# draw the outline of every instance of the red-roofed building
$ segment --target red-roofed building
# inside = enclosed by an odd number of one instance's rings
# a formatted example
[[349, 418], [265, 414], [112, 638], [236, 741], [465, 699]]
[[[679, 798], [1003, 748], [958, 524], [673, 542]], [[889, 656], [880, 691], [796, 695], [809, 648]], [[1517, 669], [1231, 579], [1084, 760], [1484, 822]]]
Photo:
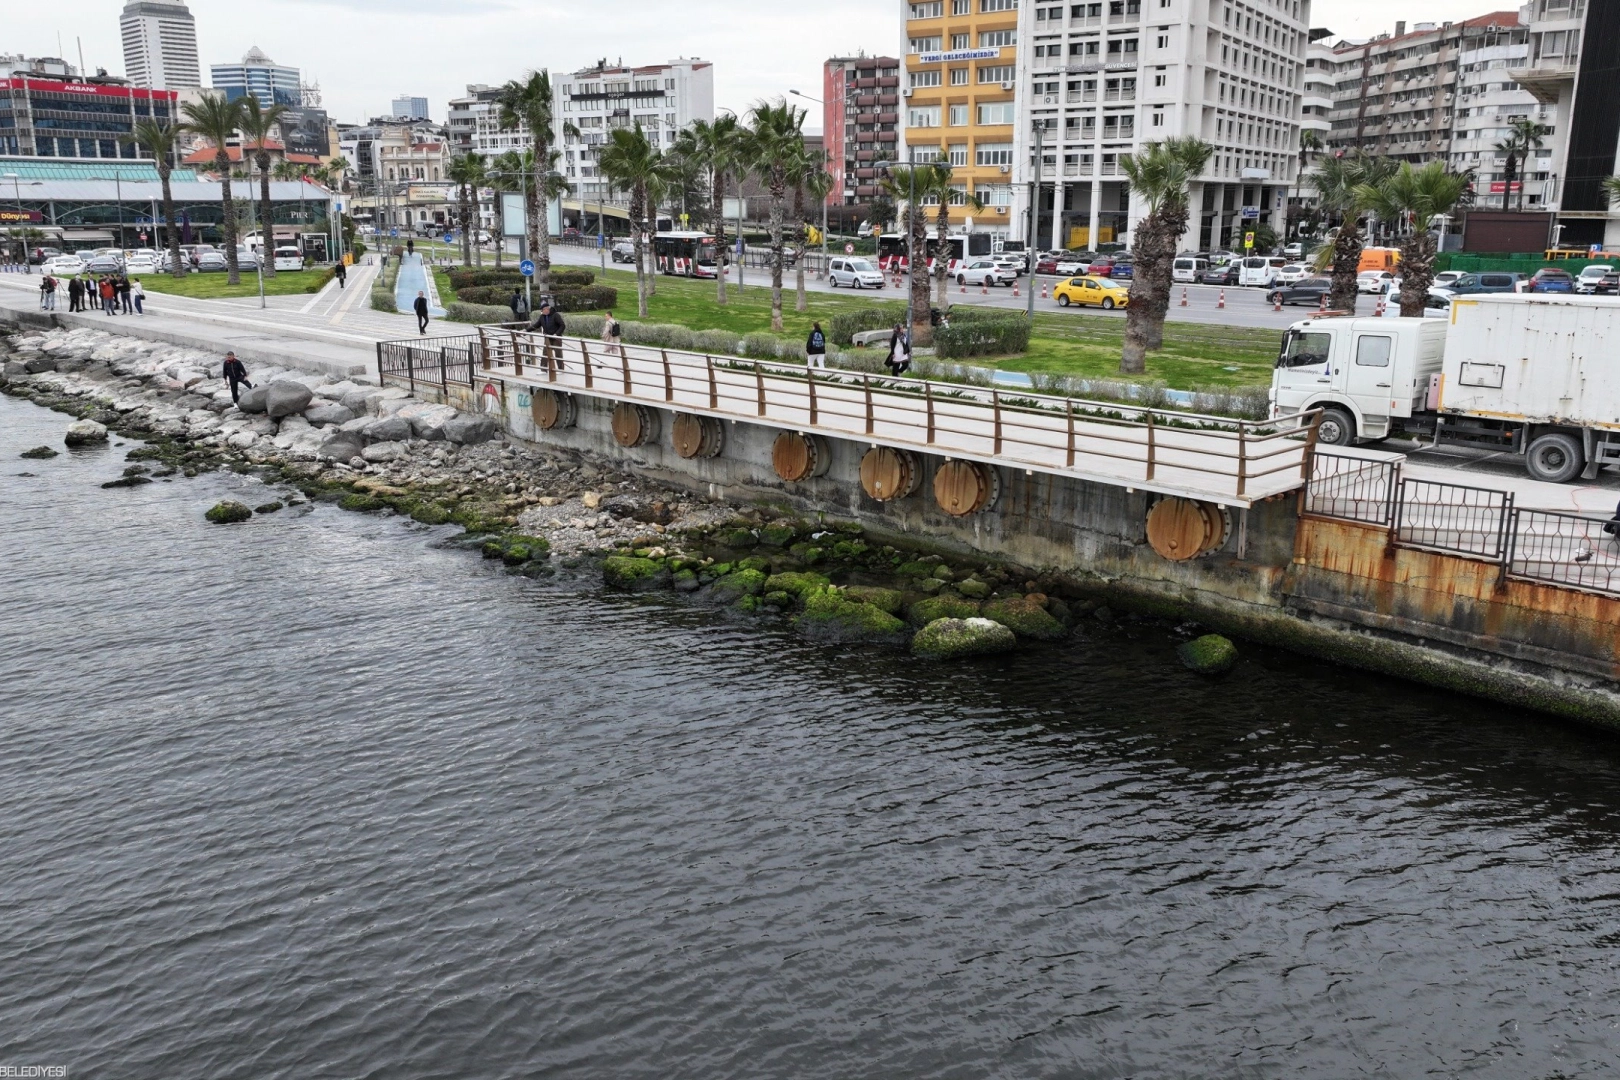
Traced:
[[[322, 165], [321, 159], [313, 155], [297, 153], [288, 153], [282, 144], [273, 140], [267, 140], [265, 146], [273, 162], [287, 161], [312, 167]], [[216, 162], [216, 149], [210, 144], [204, 143], [182, 159], [182, 164], [196, 168], [201, 172], [211, 172]], [[225, 152], [233, 166], [240, 165], [244, 158], [244, 148], [238, 145], [228, 145]], [[249, 147], [246, 151], [249, 166], [253, 166], [257, 151], [256, 147]]]

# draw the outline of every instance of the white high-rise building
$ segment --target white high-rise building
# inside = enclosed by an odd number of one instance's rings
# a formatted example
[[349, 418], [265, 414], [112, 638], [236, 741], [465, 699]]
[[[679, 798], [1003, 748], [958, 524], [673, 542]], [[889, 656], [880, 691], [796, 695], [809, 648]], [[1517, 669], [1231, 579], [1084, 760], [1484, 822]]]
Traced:
[[[555, 131], [553, 144], [563, 149], [562, 169], [583, 202], [624, 203], [624, 194], [607, 190], [594, 163], [611, 130], [639, 125], [653, 145], [667, 152], [673, 145], [680, 130], [696, 119], [714, 120], [714, 74], [712, 62], [684, 58], [642, 68], [605, 64], [564, 75], [553, 75]], [[569, 124], [578, 129], [577, 136], [566, 131]]]
[[1281, 235], [1285, 226], [1287, 200], [1298, 176], [1301, 111], [1311, 0], [1095, 0], [1076, 4], [1030, 0], [1021, 6], [1018, 35], [1019, 75], [1014, 180], [1021, 215], [1026, 214], [1033, 171], [1035, 125], [1042, 125], [1041, 193], [1036, 213], [1035, 245], [1085, 248], [1128, 239], [1130, 227], [1148, 212], [1123, 175], [1121, 160], [1147, 143], [1178, 136], [1197, 136], [1215, 147], [1207, 167], [1190, 185], [1191, 220], [1182, 246], [1206, 250], [1241, 247], [1245, 224], [1263, 219]]
[[126, 78], [136, 86], [180, 91], [201, 88], [202, 82], [194, 19], [183, 0], [129, 0], [120, 19]]

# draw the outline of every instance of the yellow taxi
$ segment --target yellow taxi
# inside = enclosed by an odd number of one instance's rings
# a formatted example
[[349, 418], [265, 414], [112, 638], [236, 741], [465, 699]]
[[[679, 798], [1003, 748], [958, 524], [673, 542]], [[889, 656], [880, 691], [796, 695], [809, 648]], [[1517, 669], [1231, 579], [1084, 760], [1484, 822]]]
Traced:
[[1107, 310], [1128, 307], [1128, 286], [1110, 279], [1088, 276], [1071, 278], [1060, 283], [1053, 289], [1053, 296], [1060, 306], [1067, 307], [1072, 305], [1097, 306]]

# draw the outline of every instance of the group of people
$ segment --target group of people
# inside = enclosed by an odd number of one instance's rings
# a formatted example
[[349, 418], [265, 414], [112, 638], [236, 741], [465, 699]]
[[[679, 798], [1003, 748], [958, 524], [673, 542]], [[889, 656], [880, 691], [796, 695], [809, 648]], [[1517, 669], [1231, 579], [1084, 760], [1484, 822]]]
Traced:
[[[93, 304], [108, 316], [133, 313], [143, 315], [144, 290], [139, 279], [131, 279], [121, 272], [94, 278], [89, 275], [71, 278], [65, 288], [68, 298], [70, 312], [90, 311]], [[47, 311], [56, 310], [58, 292], [64, 290], [61, 281], [47, 272], [40, 282], [40, 308]]]
[[[912, 347], [910, 330], [902, 323], [896, 323], [893, 328], [886, 357], [884, 362], [894, 376], [898, 377], [910, 369], [912, 358]], [[811, 368], [824, 368], [827, 348], [827, 337], [818, 320], [814, 324], [805, 344], [807, 366]]]

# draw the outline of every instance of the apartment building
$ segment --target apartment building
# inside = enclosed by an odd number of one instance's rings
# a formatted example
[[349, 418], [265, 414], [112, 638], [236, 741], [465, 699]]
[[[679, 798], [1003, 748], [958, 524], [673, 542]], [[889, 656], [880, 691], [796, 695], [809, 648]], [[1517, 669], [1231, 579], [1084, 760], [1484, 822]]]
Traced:
[[201, 88], [202, 82], [194, 18], [183, 0], [129, 0], [120, 14], [120, 29], [127, 79], [138, 87], [179, 91]]
[[[1213, 145], [1215, 153], [1190, 188], [1191, 219], [1184, 247], [1223, 250], [1241, 246], [1244, 229], [1261, 220], [1282, 232], [1289, 193], [1297, 182], [1310, 0], [1098, 0], [1063, 4], [1035, 1], [1021, 12], [1019, 99], [1015, 144], [1018, 187], [1036, 186], [1035, 235], [1038, 246], [1085, 248], [1127, 241], [1131, 225], [1148, 211], [1132, 194], [1121, 161], [1148, 143], [1193, 135]], [[1042, 161], [1034, 168], [1037, 141]]]
[[475, 152], [489, 161], [509, 151], [522, 152], [530, 147], [528, 128], [524, 123], [513, 129], [503, 129], [499, 122], [499, 98], [502, 88], [485, 84], [469, 84], [466, 89], [466, 95], [449, 101], [448, 131], [452, 152], [459, 154]]
[[711, 62], [685, 57], [664, 64], [639, 67], [602, 63], [569, 74], [553, 76], [555, 128], [553, 144], [563, 149], [562, 171], [575, 188], [575, 197], [585, 202], [621, 205], [628, 201], [622, 193], [612, 191], [600, 176], [596, 161], [612, 129], [639, 125], [653, 144], [666, 151], [673, 146], [681, 130], [696, 120], [714, 120], [714, 70]]
[[[905, 124], [902, 157], [919, 163], [944, 159], [951, 163], [960, 194], [954, 198], [948, 215], [953, 231], [971, 228], [1003, 239], [1023, 236], [1015, 199], [1014, 175], [1019, 69], [1019, 0], [908, 0], [903, 3], [905, 61], [901, 91]], [[965, 204], [971, 192], [985, 207], [975, 211]]]
[[861, 57], [834, 57], [825, 63], [822, 95], [824, 144], [829, 156], [829, 170], [837, 181], [828, 203], [847, 206], [869, 202], [880, 194], [879, 179], [873, 162], [896, 157], [900, 135], [900, 60], [894, 57]]
[[1355, 147], [1413, 163], [1450, 158], [1456, 94], [1463, 38], [1463, 24], [1419, 22], [1409, 31], [1405, 22], [1397, 22], [1394, 35], [1383, 35], [1361, 44], [1342, 44], [1335, 52], [1337, 68], [1330, 146], [1335, 150]]
[[[1476, 206], [1502, 208], [1506, 196], [1509, 207], [1542, 210], [1551, 205], [1555, 194], [1552, 177], [1554, 159], [1560, 157], [1565, 128], [1557, 122], [1556, 107], [1539, 101], [1516, 80], [1528, 65], [1530, 28], [1520, 20], [1518, 11], [1505, 11], [1465, 21], [1456, 88], [1454, 131], [1449, 162], [1456, 171], [1474, 169]], [[1512, 182], [1506, 176], [1506, 158], [1496, 146], [1512, 136], [1512, 121], [1530, 119], [1543, 127], [1542, 144], [1518, 162]]]

